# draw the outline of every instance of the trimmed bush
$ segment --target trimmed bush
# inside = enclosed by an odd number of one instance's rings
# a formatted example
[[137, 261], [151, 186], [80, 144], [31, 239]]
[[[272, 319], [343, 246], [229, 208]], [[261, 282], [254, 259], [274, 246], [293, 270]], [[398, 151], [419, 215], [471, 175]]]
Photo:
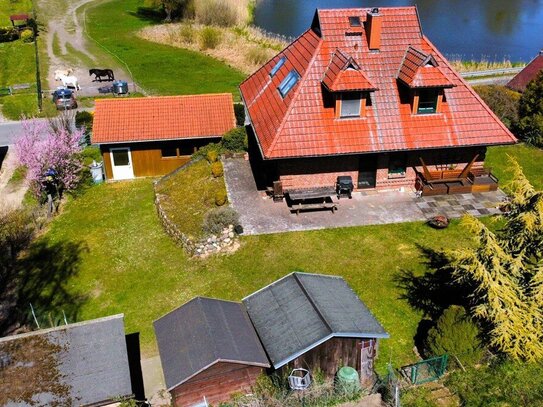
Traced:
[[225, 191], [221, 190], [219, 191], [217, 191], [215, 195], [215, 204], [218, 206], [223, 206], [227, 201], [227, 195]]
[[221, 41], [220, 32], [216, 29], [212, 27], [204, 27], [200, 32], [200, 47], [204, 50], [209, 49], [213, 49], [217, 47]]
[[222, 208], [217, 208], [210, 211], [206, 214], [203, 225], [203, 230], [208, 234], [218, 234], [222, 232], [222, 230], [226, 228], [230, 225], [237, 225], [239, 222], [239, 216], [237, 212], [233, 209], [229, 207], [220, 207]]
[[464, 307], [453, 305], [446, 309], [437, 321], [436, 326], [429, 330], [425, 343], [425, 352], [428, 357], [441, 355], [445, 353], [455, 354], [463, 363], [472, 364], [478, 362], [482, 356], [482, 349], [479, 337], [479, 330], [475, 323], [470, 320], [466, 313]]
[[225, 150], [232, 152], [240, 152], [247, 151], [248, 147], [248, 142], [247, 135], [246, 131], [244, 127], [238, 127], [231, 130], [224, 135], [221, 142]]
[[214, 178], [218, 178], [222, 176], [224, 172], [222, 164], [220, 161], [216, 161], [211, 164], [211, 172]]
[[34, 32], [30, 29], [26, 29], [22, 31], [21, 36], [21, 40], [25, 43], [29, 43], [33, 42], [34, 38]]
[[209, 163], [215, 163], [218, 159], [219, 154], [217, 150], [209, 150], [206, 154], [206, 158]]
[[10, 42], [14, 41], [18, 39], [18, 32], [16, 28], [12, 27], [0, 27], [0, 43], [6, 42]]

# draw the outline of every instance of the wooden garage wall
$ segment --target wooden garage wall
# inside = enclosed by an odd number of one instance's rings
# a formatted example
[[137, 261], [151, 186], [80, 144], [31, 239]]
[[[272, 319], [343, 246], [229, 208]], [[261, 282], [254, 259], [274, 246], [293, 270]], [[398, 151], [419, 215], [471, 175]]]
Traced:
[[130, 147], [134, 174], [135, 177], [158, 176], [167, 174], [189, 161], [192, 156], [188, 155], [173, 158], [173, 157], [162, 158], [162, 148], [176, 148], [182, 146], [184, 151], [194, 152], [199, 148], [212, 142], [218, 142], [218, 138], [208, 138], [206, 139], [188, 139], [176, 141], [161, 142], [143, 143], [112, 144], [100, 146], [104, 164], [105, 173], [107, 179], [113, 179], [112, 166], [109, 148], [115, 148]]
[[264, 368], [242, 364], [219, 362], [177, 387], [171, 391], [172, 397], [173, 405], [177, 407], [188, 407], [203, 401], [205, 396], [209, 404], [217, 405], [221, 402], [225, 402], [229, 400], [231, 395], [238, 393], [246, 394], [251, 392], [251, 388], [254, 384], [259, 375], [264, 374]]

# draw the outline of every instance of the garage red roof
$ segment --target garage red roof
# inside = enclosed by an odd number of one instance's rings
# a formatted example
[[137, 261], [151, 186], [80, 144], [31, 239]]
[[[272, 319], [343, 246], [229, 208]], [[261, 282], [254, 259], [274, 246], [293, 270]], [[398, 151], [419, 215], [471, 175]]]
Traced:
[[92, 141], [96, 144], [151, 141], [193, 138], [218, 137], [235, 127], [235, 120], [232, 94], [217, 94], [134, 98], [120, 99], [97, 99], [94, 115]]
[[512, 79], [511, 79], [507, 85], [510, 88], [515, 90], [519, 92], [523, 92], [526, 88], [529, 82], [536, 78], [539, 72], [543, 70], [543, 50], [541, 50], [537, 56], [520, 72]]
[[[379, 14], [382, 21], [379, 51], [369, 51], [366, 35], [368, 8], [317, 10], [312, 26], [285, 49], [242, 83], [240, 89], [264, 158], [268, 159], [307, 156], [348, 154], [461, 146], [508, 144], [514, 143], [516, 139], [490, 110], [473, 90], [452, 68], [430, 41], [423, 35], [415, 7], [380, 8]], [[326, 94], [331, 81], [328, 70], [334, 65], [339, 51], [350, 58], [376, 90], [370, 94], [371, 102], [366, 109], [366, 117], [360, 118], [339, 119], [335, 117], [334, 105]], [[401, 96], [400, 88], [405, 85], [399, 82], [399, 74], [409, 49], [412, 54], [422, 53], [430, 64], [414, 65], [411, 83], [415, 86], [447, 86], [441, 112], [436, 114], [412, 115], [410, 101]], [[293, 68], [301, 77], [283, 99], [277, 88]], [[359, 17], [363, 32], [354, 34], [348, 17]], [[270, 71], [283, 56], [287, 59], [275, 75], [270, 76]]]

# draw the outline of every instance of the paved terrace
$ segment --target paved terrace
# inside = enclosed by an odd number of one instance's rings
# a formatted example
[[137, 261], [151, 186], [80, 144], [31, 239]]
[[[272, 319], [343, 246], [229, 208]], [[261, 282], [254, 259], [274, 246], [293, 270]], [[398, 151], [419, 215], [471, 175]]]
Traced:
[[450, 218], [457, 218], [467, 213], [476, 216], [482, 216], [500, 213], [498, 206], [506, 195], [500, 191], [481, 193], [447, 195], [417, 198], [413, 191], [401, 192], [355, 192], [352, 199], [332, 197], [339, 207], [335, 213], [324, 210], [302, 212], [298, 215], [291, 213], [285, 202], [275, 202], [262, 191], [257, 191], [249, 162], [238, 158], [224, 160], [225, 178], [229, 200], [240, 215], [245, 234], [251, 235], [341, 227], [395, 223], [415, 221], [425, 221], [429, 218], [438, 214], [445, 215]]

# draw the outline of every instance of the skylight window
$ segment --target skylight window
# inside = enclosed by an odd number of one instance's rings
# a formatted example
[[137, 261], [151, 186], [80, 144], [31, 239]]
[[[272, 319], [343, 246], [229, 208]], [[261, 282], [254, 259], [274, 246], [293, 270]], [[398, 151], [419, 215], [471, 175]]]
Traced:
[[270, 76], [273, 77], [284, 64], [286, 61], [286, 57], [282, 57], [276, 64], [272, 69], [270, 73]]
[[279, 85], [278, 89], [282, 97], [285, 98], [289, 91], [293, 88], [300, 78], [300, 77], [299, 73], [295, 70], [291, 70], [288, 74]]
[[360, 17], [356, 16], [350, 16], [349, 19], [349, 23], [351, 27], [361, 27], [361, 24]]

